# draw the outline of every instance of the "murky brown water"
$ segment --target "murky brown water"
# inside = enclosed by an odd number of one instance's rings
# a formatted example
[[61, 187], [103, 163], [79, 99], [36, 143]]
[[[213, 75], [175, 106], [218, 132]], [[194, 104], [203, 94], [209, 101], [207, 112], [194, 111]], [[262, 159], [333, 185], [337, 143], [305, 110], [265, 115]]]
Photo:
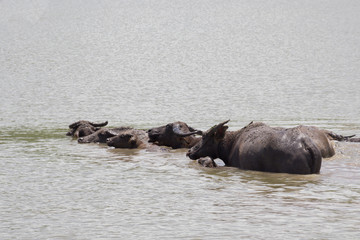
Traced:
[[0, 210], [0, 239], [284, 239], [358, 239], [360, 235], [360, 143], [336, 143], [336, 156], [323, 161], [321, 174], [308, 176], [254, 172], [230, 168], [204, 169], [185, 156], [186, 150], [173, 150], [169, 153], [147, 152], [143, 150], [116, 150], [98, 144], [81, 145], [65, 136], [68, 124], [81, 119], [100, 121], [108, 120], [111, 126], [126, 125], [144, 129], [180, 120], [203, 130], [229, 118], [230, 131], [239, 129], [251, 121], [263, 121], [273, 126], [315, 125], [342, 134], [360, 134], [360, 16], [360, 1], [230, 1], [21, 1], [0, 1]]

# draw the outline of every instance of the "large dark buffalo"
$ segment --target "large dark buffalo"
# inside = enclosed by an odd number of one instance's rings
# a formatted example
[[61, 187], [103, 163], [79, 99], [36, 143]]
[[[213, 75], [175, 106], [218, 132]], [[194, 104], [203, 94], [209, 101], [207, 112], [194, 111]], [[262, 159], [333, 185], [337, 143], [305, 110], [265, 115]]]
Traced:
[[[241, 169], [271, 172], [289, 173], [296, 174], [308, 174], [319, 173], [321, 167], [322, 155], [329, 156], [333, 154], [333, 149], [328, 139], [325, 134], [311, 132], [317, 129], [301, 126], [293, 128], [273, 128], [263, 123], [252, 123], [238, 131], [226, 131], [228, 126], [224, 125], [229, 121], [226, 121], [213, 127], [203, 134], [201, 141], [188, 151], [187, 156], [194, 160], [203, 157], [208, 156], [214, 159], [219, 158], [224, 161], [225, 165], [230, 166], [237, 167]], [[320, 134], [320, 139], [317, 138]]]
[[122, 133], [133, 128], [128, 127], [120, 127], [118, 128], [102, 128], [89, 135], [82, 137], [81, 136], [78, 140], [79, 143], [106, 143], [108, 138], [110, 138]]
[[76, 138], [84, 137], [93, 133], [100, 129], [100, 127], [103, 127], [107, 125], [109, 123], [106, 121], [102, 123], [94, 123], [89, 121], [83, 120], [79, 120], [81, 121], [78, 121], [69, 125], [70, 130], [69, 131], [66, 135], [68, 136], [72, 136]]
[[186, 123], [178, 121], [179, 122], [170, 123], [166, 125], [150, 129], [147, 132], [149, 137], [149, 141], [161, 146], [167, 146], [175, 149], [180, 148], [190, 148], [200, 141], [200, 138], [194, 136], [194, 134], [199, 134], [202, 132], [187, 125]]

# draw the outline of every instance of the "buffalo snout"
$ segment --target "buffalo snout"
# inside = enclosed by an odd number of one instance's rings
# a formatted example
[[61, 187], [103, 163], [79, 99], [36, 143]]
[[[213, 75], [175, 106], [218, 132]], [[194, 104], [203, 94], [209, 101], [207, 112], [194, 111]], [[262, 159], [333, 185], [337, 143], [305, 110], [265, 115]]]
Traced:
[[187, 153], [186, 152], [186, 156], [193, 160], [196, 160], [197, 158], [193, 152], [192, 149], [189, 149]]

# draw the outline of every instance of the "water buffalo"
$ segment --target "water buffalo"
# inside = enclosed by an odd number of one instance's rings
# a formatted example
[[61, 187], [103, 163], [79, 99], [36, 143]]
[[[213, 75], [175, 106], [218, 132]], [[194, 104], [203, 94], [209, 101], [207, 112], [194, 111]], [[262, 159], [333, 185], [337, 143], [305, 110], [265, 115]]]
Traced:
[[149, 141], [161, 146], [167, 146], [175, 149], [180, 148], [190, 148], [196, 144], [201, 139], [193, 135], [196, 134], [200, 134], [200, 131], [188, 126], [186, 123], [178, 121], [179, 122], [170, 123], [166, 125], [150, 129], [147, 132], [149, 137]]
[[129, 127], [120, 127], [118, 128], [102, 128], [89, 135], [82, 137], [81, 136], [78, 140], [79, 143], [106, 143], [108, 138], [114, 137], [115, 136], [119, 134], [128, 130], [133, 129]]
[[247, 170], [252, 170], [270, 172], [276, 172], [296, 174], [311, 174], [320, 172], [322, 158], [322, 154], [313, 139], [303, 132], [303, 127], [287, 128], [273, 128], [263, 123], [251, 123], [245, 127], [237, 131], [226, 131], [229, 127], [225, 125], [229, 120], [210, 128], [207, 132], [202, 134], [202, 139], [188, 151], [187, 156], [191, 159], [195, 160], [201, 157], [210, 156], [212, 159], [219, 158], [224, 161], [225, 165]]
[[110, 146], [117, 148], [128, 148], [132, 149], [135, 148], [146, 149], [152, 151], [164, 151], [166, 150], [159, 147], [159, 146], [149, 142], [149, 139], [147, 134], [146, 131], [142, 130], [132, 129], [128, 129], [113, 137], [107, 139], [107, 145]]
[[79, 120], [81, 121], [78, 121], [69, 125], [70, 130], [69, 131], [66, 135], [68, 136], [72, 136], [76, 138], [78, 138], [89, 135], [95, 132], [101, 128], [99, 127], [103, 127], [107, 125], [108, 123], [108, 121], [106, 121], [102, 123], [94, 123], [89, 121], [83, 120]]
[[143, 130], [131, 129], [127, 129], [129, 130], [124, 131], [117, 135], [113, 137], [107, 139], [107, 144], [108, 146], [112, 146], [116, 148], [145, 148], [148, 142], [148, 138], [146, 132]]

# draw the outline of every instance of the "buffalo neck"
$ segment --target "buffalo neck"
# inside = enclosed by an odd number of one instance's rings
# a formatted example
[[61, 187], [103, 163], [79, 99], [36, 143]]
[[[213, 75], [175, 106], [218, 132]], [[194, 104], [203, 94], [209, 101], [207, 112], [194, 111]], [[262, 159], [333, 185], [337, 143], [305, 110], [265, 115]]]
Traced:
[[237, 131], [227, 131], [223, 139], [218, 143], [217, 154], [217, 158], [220, 158], [227, 166], [229, 163], [229, 156], [234, 143], [239, 135], [241, 130]]
[[190, 148], [197, 144], [199, 141], [200, 143], [201, 138], [197, 137], [192, 137], [190, 141], [188, 142], [186, 143], [188, 143], [188, 147]]
[[239, 141], [236, 141], [241, 138], [243, 135], [252, 130], [259, 127], [267, 126], [267, 125], [261, 122], [257, 122], [255, 123], [251, 122], [251, 123], [241, 129], [237, 131], [227, 131], [225, 134], [224, 138], [219, 142], [217, 150], [217, 157], [224, 161], [225, 164], [228, 165], [230, 164], [229, 160], [231, 152], [235, 143]]

